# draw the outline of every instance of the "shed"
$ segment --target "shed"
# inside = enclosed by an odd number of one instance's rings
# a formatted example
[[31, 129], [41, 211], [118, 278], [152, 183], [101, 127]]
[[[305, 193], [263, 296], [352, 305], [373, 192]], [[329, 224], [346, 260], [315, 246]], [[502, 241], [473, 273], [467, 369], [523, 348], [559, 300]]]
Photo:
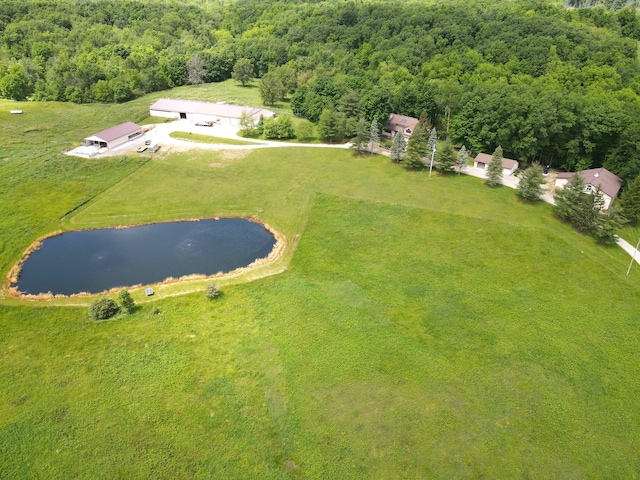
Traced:
[[[583, 179], [585, 186], [584, 193], [594, 193], [599, 186], [605, 203], [603, 208], [608, 209], [613, 201], [617, 196], [622, 186], [623, 180], [611, 172], [604, 168], [597, 168], [578, 172]], [[562, 172], [557, 175], [554, 186], [562, 188], [568, 183], [576, 172]]]
[[169, 99], [160, 99], [150, 106], [150, 115], [160, 117], [180, 119], [186, 119], [198, 123], [212, 122], [213, 124], [222, 125], [239, 126], [241, 116], [245, 111], [257, 123], [261, 115], [266, 118], [276, 115], [273, 111], [257, 107], [242, 106], [223, 103], [214, 103], [198, 101]]
[[104, 148], [111, 149], [123, 144], [140, 136], [143, 132], [141, 127], [132, 122], [125, 122], [85, 138], [86, 145], [92, 145], [98, 148]]
[[[503, 168], [503, 175], [512, 175], [518, 169], [519, 165], [518, 161], [506, 158], [503, 158], [502, 162]], [[486, 169], [488, 165], [491, 161], [493, 157], [490, 155], [483, 153], [479, 153], [474, 160], [474, 168]]]

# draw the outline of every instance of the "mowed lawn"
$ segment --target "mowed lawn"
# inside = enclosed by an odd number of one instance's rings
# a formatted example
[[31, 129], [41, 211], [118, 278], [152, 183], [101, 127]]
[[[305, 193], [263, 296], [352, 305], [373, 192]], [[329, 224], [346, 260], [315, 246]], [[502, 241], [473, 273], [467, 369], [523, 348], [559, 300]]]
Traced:
[[[629, 257], [616, 247], [603, 248], [556, 220], [547, 204], [524, 204], [507, 188], [489, 189], [478, 179], [454, 175], [429, 179], [425, 172], [409, 172], [383, 158], [333, 149], [282, 148], [253, 151], [166, 153], [143, 164], [121, 158], [102, 165], [78, 160], [78, 172], [97, 171], [93, 184], [84, 178], [59, 208], [43, 190], [33, 190], [31, 201], [50, 199], [44, 219], [33, 206], [23, 206], [34, 229], [86, 228], [205, 216], [256, 215], [286, 235], [290, 246], [280, 263], [286, 271], [250, 282], [224, 281], [224, 297], [212, 303], [200, 292], [145, 302], [135, 314], [104, 323], [90, 323], [83, 308], [0, 302], [0, 472], [8, 478], [539, 478], [632, 477], [638, 474], [640, 427], [639, 269], [625, 276]], [[30, 243], [30, 230], [14, 239], [3, 228], [4, 262]], [[74, 172], [61, 169], [49, 174], [61, 185], [74, 181]]]

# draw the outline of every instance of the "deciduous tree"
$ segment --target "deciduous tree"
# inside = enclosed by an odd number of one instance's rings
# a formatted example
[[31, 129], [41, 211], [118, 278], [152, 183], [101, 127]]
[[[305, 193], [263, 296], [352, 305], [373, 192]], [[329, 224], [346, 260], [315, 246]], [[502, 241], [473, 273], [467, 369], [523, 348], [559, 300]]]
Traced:
[[341, 140], [344, 138], [345, 124], [345, 115], [332, 109], [325, 109], [320, 116], [318, 127], [319, 134], [322, 139], [329, 142], [336, 142]]
[[131, 295], [126, 289], [122, 289], [118, 295], [118, 302], [120, 306], [124, 311], [128, 313], [132, 313], [135, 307], [135, 303]]
[[205, 82], [206, 75], [205, 62], [200, 54], [194, 54], [189, 60], [186, 65], [187, 71], [187, 83], [192, 84], [201, 84]]
[[260, 93], [264, 104], [270, 105], [274, 105], [276, 101], [284, 99], [285, 88], [277, 74], [272, 71], [265, 74], [261, 79], [260, 84]]
[[246, 58], [239, 58], [235, 64], [232, 74], [232, 78], [240, 82], [243, 87], [248, 83], [254, 78], [254, 68], [253, 63], [250, 59]]

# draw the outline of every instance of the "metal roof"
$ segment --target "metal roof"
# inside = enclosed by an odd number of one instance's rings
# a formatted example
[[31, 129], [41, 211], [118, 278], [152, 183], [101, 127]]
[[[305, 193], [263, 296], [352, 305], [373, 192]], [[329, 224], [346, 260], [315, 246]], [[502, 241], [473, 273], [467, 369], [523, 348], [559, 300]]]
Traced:
[[244, 110], [253, 118], [257, 118], [261, 115], [266, 118], [276, 114], [269, 110], [257, 107], [241, 106], [237, 105], [213, 103], [207, 102], [187, 100], [165, 99], [160, 99], [150, 106], [150, 110], [208, 115], [229, 118], [240, 118]]
[[[585, 184], [589, 184], [596, 187], [600, 187], [601, 191], [612, 198], [616, 198], [622, 186], [623, 180], [621, 179], [611, 172], [604, 168], [597, 168], [578, 172], [583, 179]], [[562, 172], [557, 175], [556, 179], [570, 179], [576, 172]]]
[[105, 142], [109, 142], [122, 137], [127, 136], [140, 130], [141, 127], [132, 122], [126, 122], [110, 128], [97, 133], [85, 139], [90, 140], [100, 140]]

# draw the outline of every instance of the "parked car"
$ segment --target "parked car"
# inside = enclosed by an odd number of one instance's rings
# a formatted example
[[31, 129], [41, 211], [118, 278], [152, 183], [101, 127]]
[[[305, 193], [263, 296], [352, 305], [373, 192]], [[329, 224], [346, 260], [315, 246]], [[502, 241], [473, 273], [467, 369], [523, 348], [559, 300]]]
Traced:
[[152, 141], [151, 139], [147, 139], [145, 142], [145, 145], [149, 145], [153, 142]]
[[154, 143], [149, 146], [149, 150], [151, 153], [155, 153], [159, 150], [161, 146], [158, 144]]
[[142, 146], [137, 149], [138, 154], [139, 153], [142, 153], [146, 151], [148, 147], [145, 145], [146, 146]]
[[194, 125], [199, 126], [213, 127], [214, 123], [213, 121], [206, 121], [202, 122], [198, 122]]

